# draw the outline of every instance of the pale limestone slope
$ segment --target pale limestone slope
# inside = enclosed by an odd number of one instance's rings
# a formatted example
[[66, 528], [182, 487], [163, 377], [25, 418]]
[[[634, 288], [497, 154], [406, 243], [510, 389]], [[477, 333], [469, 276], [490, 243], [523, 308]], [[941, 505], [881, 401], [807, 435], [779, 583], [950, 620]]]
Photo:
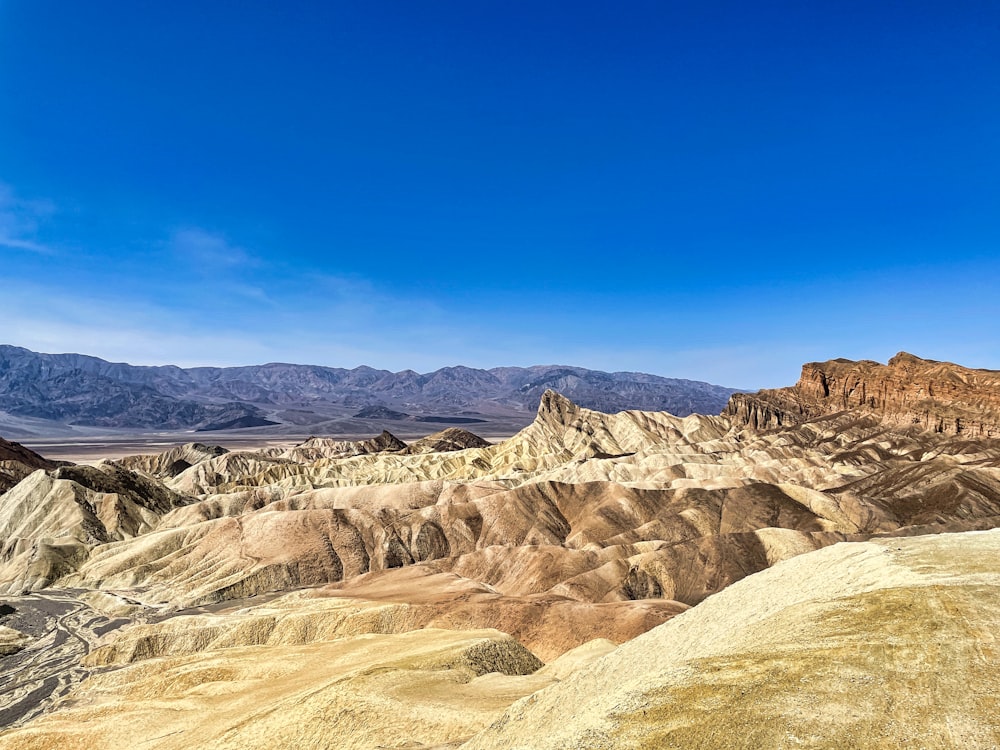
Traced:
[[129, 456], [117, 460], [113, 462], [125, 468], [136, 471], [140, 471], [151, 476], [166, 478], [173, 477], [194, 465], [226, 454], [227, 450], [219, 446], [212, 446], [199, 443], [188, 443], [156, 454], [149, 454]]
[[426, 747], [463, 740], [489, 724], [513, 700], [555, 681], [559, 675], [608, 651], [597, 644], [569, 658], [567, 666], [533, 674], [542, 664], [512, 638], [496, 631], [454, 631], [428, 629], [392, 635], [362, 635], [301, 645], [244, 646], [146, 661], [89, 678], [72, 693], [65, 708], [0, 735], [0, 746], [7, 750], [66, 748], [154, 748], [158, 750], [187, 750], [193, 747], [223, 750], [293, 747], [304, 750], [329, 748]]
[[806, 746], [829, 748], [994, 748], [1000, 741], [1000, 653], [992, 646], [1000, 624], [1000, 530], [839, 545], [794, 558], [735, 584], [664, 625], [637, 638], [563, 682], [516, 703], [492, 727], [462, 747], [471, 750], [570, 748], [789, 748]]
[[112, 541], [135, 538], [154, 529], [162, 515], [190, 500], [123, 468], [108, 464], [97, 467], [65, 467], [49, 472], [38, 469], [0, 497], [0, 591], [13, 592], [41, 588], [72, 571], [85, 560], [94, 547]]

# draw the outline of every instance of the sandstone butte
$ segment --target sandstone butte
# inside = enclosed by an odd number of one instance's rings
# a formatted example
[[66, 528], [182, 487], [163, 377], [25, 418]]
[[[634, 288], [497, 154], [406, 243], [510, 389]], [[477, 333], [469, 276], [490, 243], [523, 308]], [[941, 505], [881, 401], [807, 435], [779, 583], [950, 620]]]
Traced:
[[16, 444], [2, 443], [13, 482], [0, 497], [0, 748], [340, 748], [870, 748], [993, 748], [1000, 745], [997, 633], [1000, 627], [1000, 418], [1000, 374], [898, 355], [887, 365], [839, 360], [807, 366], [794, 387], [733, 396], [723, 416], [591, 412], [550, 391], [543, 395], [534, 424], [496, 446], [454, 428], [408, 447], [388, 434], [357, 443], [318, 437], [292, 448], [239, 453], [201, 444], [91, 466], [58, 466]]
[[971, 437], [1000, 437], [1000, 371], [964, 368], [953, 364], [922, 359], [901, 351], [885, 365], [871, 361], [852, 361], [841, 359], [804, 365], [799, 382], [791, 388], [760, 391], [756, 394], [734, 394], [724, 413], [759, 428], [778, 427], [837, 412], [854, 409], [866, 410], [878, 415], [883, 422], [898, 427], [909, 427]]

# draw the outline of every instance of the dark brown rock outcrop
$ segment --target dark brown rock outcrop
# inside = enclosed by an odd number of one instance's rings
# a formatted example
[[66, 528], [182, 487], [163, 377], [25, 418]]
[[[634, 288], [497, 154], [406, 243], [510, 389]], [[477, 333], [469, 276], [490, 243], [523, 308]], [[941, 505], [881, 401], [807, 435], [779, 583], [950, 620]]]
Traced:
[[472, 448], [484, 448], [490, 446], [489, 442], [475, 434], [464, 429], [452, 427], [427, 436], [416, 441], [409, 445], [402, 453], [410, 454], [450, 452]]
[[753, 394], [734, 393], [723, 413], [738, 423], [758, 429], [769, 429], [788, 426], [843, 411], [856, 410], [874, 415], [886, 426], [979, 438], [1000, 438], [1000, 371], [967, 368], [952, 363], [926, 360], [901, 351], [885, 365], [869, 360], [855, 361], [840, 359], [804, 365], [798, 384], [789, 388], [763, 390]]
[[282, 453], [280, 457], [303, 463], [307, 463], [324, 458], [337, 459], [376, 453], [401, 451], [407, 447], [405, 443], [384, 429], [381, 434], [372, 438], [357, 441], [341, 440], [325, 437], [312, 437], [296, 446]]
[[56, 468], [57, 463], [49, 460], [20, 444], [0, 438], [0, 494], [7, 491], [33, 471], [40, 469], [50, 470]]
[[20, 444], [0, 438], [0, 461], [17, 461], [35, 469], [41, 468], [46, 469], [52, 469], [56, 467], [55, 462], [49, 460]]

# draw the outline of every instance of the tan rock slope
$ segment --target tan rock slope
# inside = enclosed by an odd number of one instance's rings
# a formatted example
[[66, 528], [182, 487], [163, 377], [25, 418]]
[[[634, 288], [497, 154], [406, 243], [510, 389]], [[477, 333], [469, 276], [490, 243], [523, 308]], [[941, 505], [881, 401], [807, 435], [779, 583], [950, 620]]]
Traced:
[[30, 637], [14, 629], [4, 626], [0, 626], [0, 657], [13, 654], [23, 649], [30, 641]]
[[761, 429], [792, 425], [821, 416], [852, 409], [870, 411], [885, 423], [898, 428], [912, 428], [975, 438], [1000, 436], [1000, 371], [965, 368], [951, 363], [926, 360], [901, 351], [885, 365], [866, 360], [856, 362], [842, 359], [804, 365], [799, 382], [794, 387], [761, 391], [755, 394], [733, 394], [725, 412], [742, 423]]
[[345, 598], [343, 590], [322, 588], [297, 591], [254, 606], [232, 605], [210, 612], [177, 615], [154, 623], [136, 625], [89, 655], [85, 663], [90, 666], [120, 665], [162, 656], [173, 656], [248, 645], [299, 645], [368, 633], [395, 634], [426, 628], [462, 630], [496, 629], [509, 633], [538, 656], [549, 661], [589, 641], [596, 630], [621, 643], [688, 608], [663, 601], [647, 601], [642, 607], [611, 604], [597, 607], [570, 600], [501, 596], [481, 585], [454, 576], [428, 573], [415, 566], [407, 578], [412, 587], [408, 601], [398, 601], [399, 586], [384, 587], [376, 576], [350, 590], [356, 598]]
[[113, 462], [127, 469], [138, 471], [160, 478], [166, 478], [173, 477], [197, 463], [226, 454], [227, 450], [219, 446], [210, 446], [199, 443], [190, 443], [156, 454], [129, 456]]
[[0, 497], [0, 592], [13, 593], [43, 588], [76, 569], [97, 546], [110, 542], [139, 536], [154, 529], [162, 514], [193, 500], [179, 495], [156, 481], [109, 463], [97, 467], [67, 466], [47, 472], [43, 469], [36, 470]]
[[994, 643], [1000, 625], [1000, 530], [839, 545], [789, 560], [734, 585], [664, 625], [633, 640], [562, 682], [517, 702], [487, 730], [462, 747], [471, 750], [570, 748], [801, 748], [994, 748], [1000, 745], [1000, 653]]
[[199, 654], [147, 661], [91, 677], [74, 692], [71, 705], [0, 736], [3, 750], [49, 750], [56, 747], [189, 749], [296, 748], [307, 749], [441, 746], [468, 738], [494, 720], [511, 701], [552, 683], [559, 672], [532, 674], [542, 664], [512, 638], [497, 631], [454, 631], [427, 629], [396, 635], [366, 635], [316, 642], [305, 646], [272, 644], [204, 651]]

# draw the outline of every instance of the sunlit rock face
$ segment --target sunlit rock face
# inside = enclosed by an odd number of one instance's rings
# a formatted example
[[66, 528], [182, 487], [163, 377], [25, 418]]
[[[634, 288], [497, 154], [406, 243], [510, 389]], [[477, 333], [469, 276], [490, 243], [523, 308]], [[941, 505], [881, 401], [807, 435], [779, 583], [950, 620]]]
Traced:
[[462, 747], [471, 750], [526, 748], [721, 748], [876, 747], [995, 748], [1000, 740], [998, 713], [1000, 653], [990, 644], [1000, 621], [1000, 530], [837, 545], [792, 559], [742, 581], [549, 688], [512, 705], [497, 722]]
[[901, 351], [885, 365], [870, 361], [852, 361], [841, 359], [804, 365], [799, 382], [790, 388], [760, 391], [754, 394], [733, 394], [724, 413], [740, 422], [761, 429], [792, 425], [814, 418], [848, 410], [861, 410], [875, 415], [882, 423], [897, 428], [915, 429], [975, 438], [1000, 437], [1000, 371], [965, 368], [951, 363], [926, 360]]

